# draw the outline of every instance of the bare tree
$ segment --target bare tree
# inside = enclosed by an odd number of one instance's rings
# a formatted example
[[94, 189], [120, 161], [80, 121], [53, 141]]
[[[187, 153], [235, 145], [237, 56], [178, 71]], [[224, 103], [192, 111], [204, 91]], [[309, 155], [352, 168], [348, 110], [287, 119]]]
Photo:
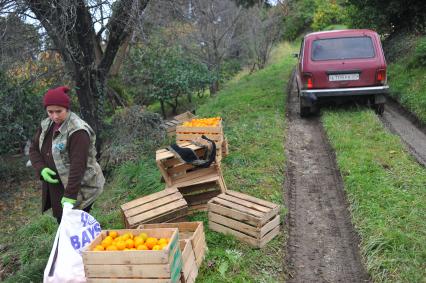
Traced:
[[191, 13], [189, 15], [196, 28], [195, 37], [195, 41], [198, 46], [198, 54], [201, 59], [215, 75], [215, 79], [210, 87], [210, 92], [213, 96], [219, 89], [219, 84], [222, 64], [231, 47], [236, 36], [236, 29], [241, 15], [242, 7], [237, 6], [233, 1], [227, 0], [193, 0]]
[[266, 8], [265, 4], [261, 3], [250, 8], [245, 15], [245, 20], [248, 30], [246, 36], [247, 45], [250, 51], [251, 71], [252, 72], [256, 69], [263, 69], [268, 61], [273, 44], [279, 40], [281, 33], [281, 25], [283, 18], [283, 11], [281, 5], [275, 8]]
[[[149, 0], [121, 0], [117, 1], [103, 0], [37, 0], [9, 1], [1, 0], [0, 7], [4, 11], [15, 11], [15, 13], [23, 13], [38, 20], [46, 31], [50, 40], [63, 58], [66, 69], [74, 80], [81, 113], [84, 118], [98, 134], [102, 130], [103, 103], [106, 96], [106, 81], [120, 47], [127, 41], [134, 27], [134, 20], [141, 16]], [[98, 149], [101, 143], [99, 138]]]
[[4, 70], [8, 69], [18, 62], [22, 63], [30, 59], [34, 59], [39, 52], [40, 48], [40, 37], [37, 30], [34, 26], [23, 21], [15, 14], [10, 14], [0, 18], [0, 68]]

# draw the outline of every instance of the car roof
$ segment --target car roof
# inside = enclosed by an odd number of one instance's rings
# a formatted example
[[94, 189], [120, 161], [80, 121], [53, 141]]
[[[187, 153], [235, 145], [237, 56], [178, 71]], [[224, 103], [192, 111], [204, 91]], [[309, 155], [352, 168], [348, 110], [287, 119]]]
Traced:
[[305, 36], [305, 40], [312, 39], [337, 38], [335, 37], [359, 36], [363, 36], [367, 35], [372, 36], [377, 34], [376, 32], [371, 30], [365, 29], [346, 29], [344, 30], [340, 30], [322, 31], [310, 33], [306, 35]]

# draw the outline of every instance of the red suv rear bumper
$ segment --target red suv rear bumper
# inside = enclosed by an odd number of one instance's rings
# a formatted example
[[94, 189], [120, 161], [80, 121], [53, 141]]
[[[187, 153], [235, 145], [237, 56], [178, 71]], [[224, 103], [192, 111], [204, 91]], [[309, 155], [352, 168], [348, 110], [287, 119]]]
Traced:
[[301, 90], [299, 94], [303, 97], [310, 98], [316, 100], [316, 98], [325, 97], [336, 97], [357, 96], [372, 95], [383, 94], [387, 94], [389, 91], [389, 86], [385, 85], [385, 86], [364, 87], [350, 88], [346, 88], [324, 89], [317, 89]]

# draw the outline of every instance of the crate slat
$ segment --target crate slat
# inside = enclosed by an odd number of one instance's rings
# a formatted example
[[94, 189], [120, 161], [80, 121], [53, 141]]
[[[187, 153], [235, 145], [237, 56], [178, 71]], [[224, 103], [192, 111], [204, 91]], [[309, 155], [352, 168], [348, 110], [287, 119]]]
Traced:
[[182, 199], [179, 199], [178, 201], [170, 203], [160, 207], [155, 208], [145, 213], [137, 215], [130, 217], [127, 218], [128, 223], [132, 226], [145, 221], [150, 221], [151, 219], [158, 218], [158, 216], [164, 215], [168, 215], [181, 209], [183, 209], [187, 208], [187, 204], [186, 200]]
[[249, 225], [239, 221], [234, 220], [230, 218], [222, 216], [218, 214], [211, 212], [208, 213], [209, 220], [227, 227], [232, 227], [239, 231], [240, 231], [251, 236], [255, 238], [260, 237], [260, 231], [261, 230], [256, 227]]
[[264, 214], [263, 213], [246, 207], [230, 201], [229, 201], [222, 198], [220, 194], [218, 197], [214, 199], [214, 202], [223, 206], [225, 206], [234, 210], [237, 210], [243, 213], [251, 215], [256, 217], [260, 219], [263, 219]]
[[196, 240], [195, 244], [193, 246], [197, 266], [200, 267], [205, 257], [206, 251], [207, 251], [207, 247], [204, 233], [201, 233], [199, 238], [197, 239], [199, 240], [194, 239], [193, 242]]
[[136, 279], [128, 278], [87, 278], [87, 283], [172, 283], [171, 279], [158, 279], [152, 278], [146, 279], [140, 278]]
[[182, 253], [182, 260], [183, 264], [182, 269], [182, 273], [181, 282], [188, 283], [195, 282], [195, 280], [198, 274], [198, 267], [197, 267], [194, 253], [192, 245], [190, 240], [180, 240], [180, 245]]
[[280, 222], [280, 216], [278, 215], [276, 215], [272, 220], [264, 225], [260, 230], [260, 237], [262, 238], [269, 232], [276, 227], [279, 226]]
[[167, 222], [186, 215], [188, 208], [188, 204], [179, 191], [175, 188], [166, 188], [165, 190], [137, 199], [122, 205], [121, 208], [126, 227], [133, 228], [142, 223], [157, 222]]
[[239, 198], [233, 196], [231, 195], [223, 194], [219, 196], [219, 197], [225, 200], [237, 203], [250, 209], [252, 209], [265, 213], [265, 212], [269, 212], [271, 209], [267, 207], [259, 205], [255, 203]]
[[273, 209], [279, 206], [279, 205], [263, 200], [252, 196], [235, 191], [234, 191], [231, 190], [226, 193], [229, 194], [229, 195], [237, 197], [241, 199], [247, 200], [254, 203]]
[[260, 223], [260, 218], [244, 213], [234, 210], [231, 208], [225, 207], [215, 204], [210, 201], [209, 200], [208, 207], [209, 211], [211, 211], [221, 215], [224, 215], [233, 219], [246, 222], [256, 226]]
[[125, 210], [129, 209], [133, 207], [153, 201], [171, 194], [173, 194], [177, 192], [178, 191], [173, 188], [169, 188], [154, 194], [153, 194], [143, 197], [137, 199], [129, 202], [122, 205], [121, 206], [122, 209]]
[[182, 195], [178, 192], [175, 192], [175, 193], [168, 195], [163, 198], [155, 200], [151, 202], [138, 206], [129, 209], [124, 212], [125, 216], [127, 217], [131, 217], [136, 215], [153, 209], [154, 208], [160, 207], [166, 204], [182, 199]]

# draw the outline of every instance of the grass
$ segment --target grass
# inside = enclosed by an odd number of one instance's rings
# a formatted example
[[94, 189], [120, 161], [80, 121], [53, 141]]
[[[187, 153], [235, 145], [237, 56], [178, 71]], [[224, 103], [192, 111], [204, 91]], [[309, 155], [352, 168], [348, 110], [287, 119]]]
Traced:
[[[283, 145], [285, 116], [285, 100], [284, 91], [291, 69], [295, 62], [290, 55], [296, 48], [284, 43], [273, 54], [275, 63], [251, 75], [240, 75], [226, 85], [216, 97], [207, 100], [197, 111], [198, 116], [222, 116], [224, 120], [225, 130], [230, 146], [230, 155], [223, 160], [223, 171], [228, 188], [282, 204], [283, 171], [285, 162]], [[208, 230], [206, 213], [200, 213], [192, 217], [193, 220], [203, 220], [206, 226], [206, 236], [209, 252], [199, 274], [198, 282], [280, 282], [284, 281], [283, 248], [285, 235], [281, 234], [262, 249], [254, 249], [230, 236], [227, 236]], [[17, 225], [15, 230], [0, 239], [0, 266], [7, 275], [3, 282], [42, 282], [42, 274], [50, 252], [57, 226], [53, 217], [46, 215], [31, 216], [26, 225]], [[99, 198], [95, 204], [92, 213], [104, 229], [118, 229], [124, 227], [120, 212], [120, 205], [133, 199], [163, 189], [165, 184], [160, 182], [160, 174], [155, 163], [154, 153], [136, 162], [126, 162], [108, 178], [104, 193]], [[32, 204], [40, 202], [38, 198], [26, 200]]]
[[406, 108], [413, 113], [424, 123], [426, 123], [426, 66], [420, 67], [422, 66], [413, 67], [413, 54], [408, 53], [395, 62], [388, 65], [388, 80], [391, 92], [391, 96], [395, 98]]
[[361, 244], [361, 251], [366, 263], [368, 271], [375, 282], [424, 282], [426, 275], [426, 169], [418, 164], [406, 151], [397, 137], [387, 132], [372, 111], [357, 111], [325, 111], [322, 119], [330, 140], [336, 152], [338, 164], [343, 177], [353, 219], [354, 224], [362, 239]]

